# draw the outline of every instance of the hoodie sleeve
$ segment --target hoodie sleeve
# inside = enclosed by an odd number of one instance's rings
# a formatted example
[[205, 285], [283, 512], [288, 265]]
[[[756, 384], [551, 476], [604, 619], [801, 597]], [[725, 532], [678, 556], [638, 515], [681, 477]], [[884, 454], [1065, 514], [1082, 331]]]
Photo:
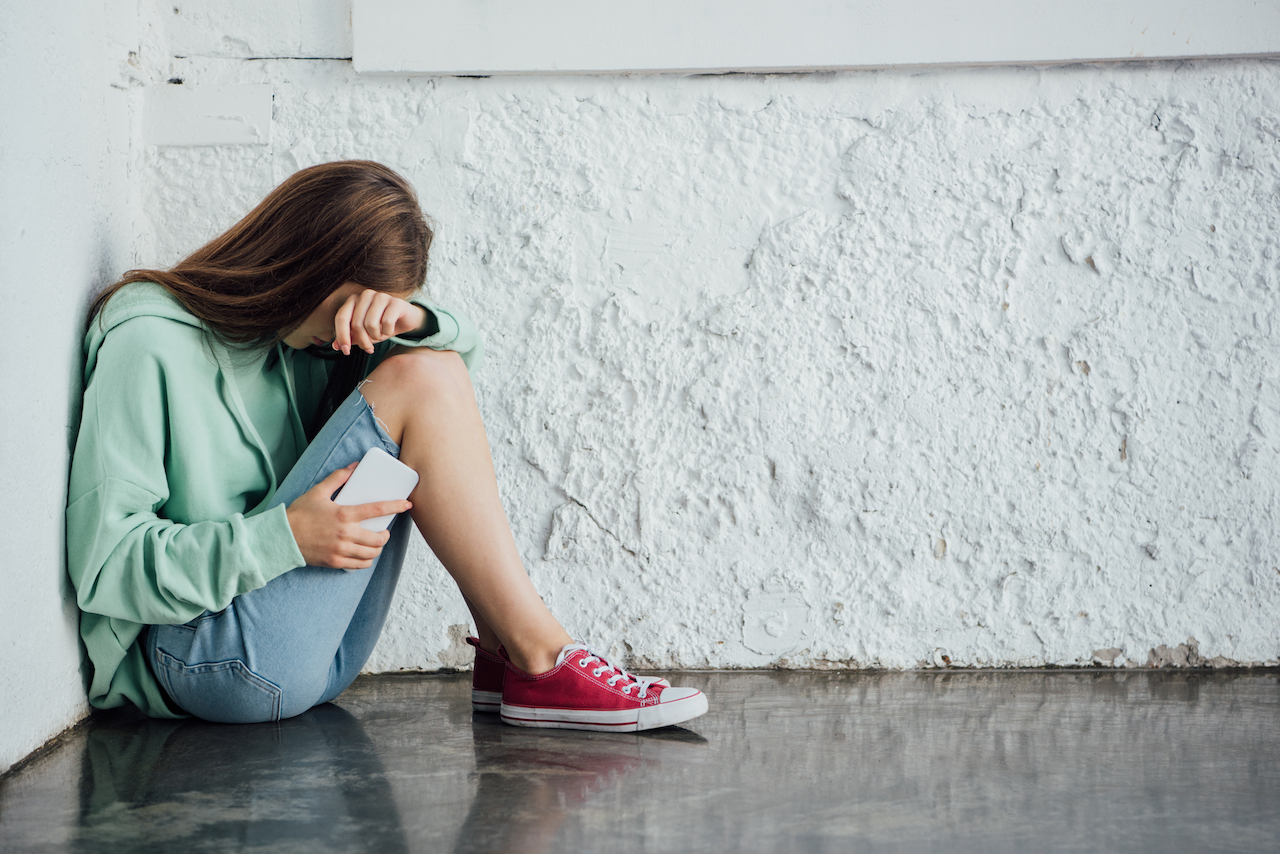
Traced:
[[238, 513], [225, 520], [180, 524], [164, 517], [164, 507], [169, 495], [165, 459], [179, 451], [170, 445], [168, 383], [178, 381], [165, 364], [164, 330], [175, 326], [161, 319], [137, 318], [117, 327], [103, 340], [84, 397], [84, 409], [73, 461], [66, 518], [69, 571], [82, 611], [144, 624], [181, 624], [206, 611], [225, 608], [235, 596], [257, 588], [305, 562], [294, 541], [283, 506], [248, 517]]
[[421, 335], [409, 333], [388, 340], [391, 345], [399, 344], [412, 347], [427, 347], [438, 350], [451, 350], [459, 353], [470, 374], [477, 370], [483, 361], [484, 348], [479, 332], [473, 323], [462, 313], [445, 308], [418, 294], [408, 301], [428, 311], [427, 324]]

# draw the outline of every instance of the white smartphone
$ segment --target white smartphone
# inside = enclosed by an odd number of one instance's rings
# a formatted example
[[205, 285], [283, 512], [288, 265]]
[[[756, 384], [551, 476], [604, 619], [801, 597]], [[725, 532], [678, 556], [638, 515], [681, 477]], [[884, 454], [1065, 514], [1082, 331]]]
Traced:
[[[333, 500], [338, 504], [350, 506], [380, 501], [403, 499], [408, 497], [419, 480], [418, 472], [377, 447], [368, 450], [349, 479], [343, 486]], [[360, 525], [369, 531], [381, 531], [386, 529], [394, 518], [393, 514], [363, 520]]]

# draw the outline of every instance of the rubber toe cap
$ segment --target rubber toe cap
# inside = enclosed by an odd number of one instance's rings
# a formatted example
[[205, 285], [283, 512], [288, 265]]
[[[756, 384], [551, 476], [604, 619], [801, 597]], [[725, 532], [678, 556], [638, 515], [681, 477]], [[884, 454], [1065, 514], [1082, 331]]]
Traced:
[[696, 696], [702, 692], [693, 688], [665, 688], [660, 695], [660, 703], [665, 703], [674, 702]]

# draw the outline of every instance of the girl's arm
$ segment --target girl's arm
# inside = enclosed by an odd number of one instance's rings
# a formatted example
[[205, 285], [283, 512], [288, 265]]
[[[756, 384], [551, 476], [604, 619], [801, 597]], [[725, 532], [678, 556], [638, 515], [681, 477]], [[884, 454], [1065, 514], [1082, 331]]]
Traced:
[[[414, 295], [407, 302], [426, 311], [426, 322], [419, 328], [390, 337], [376, 343], [365, 370], [366, 375], [379, 365], [396, 345], [454, 351], [459, 353], [471, 374], [483, 363], [484, 348], [482, 339], [475, 325], [462, 313], [441, 306], [421, 295]], [[292, 359], [299, 409], [305, 424], [309, 421], [321, 398], [331, 371], [339, 359], [350, 358], [339, 353], [326, 353], [324, 358], [313, 357], [310, 350], [298, 353], [302, 357]], [[350, 328], [338, 331], [337, 343], [356, 350]]]
[[370, 290], [364, 290], [346, 300], [336, 313], [334, 348], [348, 354], [355, 348], [365, 349], [373, 357], [369, 369], [373, 369], [394, 345], [458, 351], [469, 371], [478, 367], [483, 355], [483, 345], [475, 327], [462, 313], [446, 309], [421, 295], [415, 295], [407, 300]]
[[469, 372], [473, 374], [483, 361], [484, 347], [478, 330], [468, 318], [459, 312], [447, 309], [422, 296], [415, 296], [408, 301], [425, 309], [429, 314], [427, 330], [431, 329], [431, 317], [435, 322], [435, 332], [416, 339], [413, 335], [402, 335], [392, 341], [413, 346], [425, 346], [439, 350], [453, 350], [460, 354]]

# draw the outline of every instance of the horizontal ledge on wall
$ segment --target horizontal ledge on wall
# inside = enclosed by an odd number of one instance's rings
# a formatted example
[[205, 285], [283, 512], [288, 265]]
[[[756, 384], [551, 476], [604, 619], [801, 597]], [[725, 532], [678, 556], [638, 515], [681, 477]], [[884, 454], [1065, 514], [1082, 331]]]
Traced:
[[273, 99], [271, 84], [221, 84], [187, 85], [170, 83], [149, 86], [145, 89], [143, 131], [146, 144], [161, 146], [250, 145], [264, 146], [270, 143]]
[[939, 0], [653, 0], [640, 4], [603, 3], [598, 0], [352, 0], [353, 64], [359, 73], [450, 75], [777, 72], [897, 67], [1030, 64], [1277, 55], [1280, 51], [1280, 3], [1251, 0], [1197, 0], [1153, 3], [1148, 0], [973, 0], [965, 5]]

